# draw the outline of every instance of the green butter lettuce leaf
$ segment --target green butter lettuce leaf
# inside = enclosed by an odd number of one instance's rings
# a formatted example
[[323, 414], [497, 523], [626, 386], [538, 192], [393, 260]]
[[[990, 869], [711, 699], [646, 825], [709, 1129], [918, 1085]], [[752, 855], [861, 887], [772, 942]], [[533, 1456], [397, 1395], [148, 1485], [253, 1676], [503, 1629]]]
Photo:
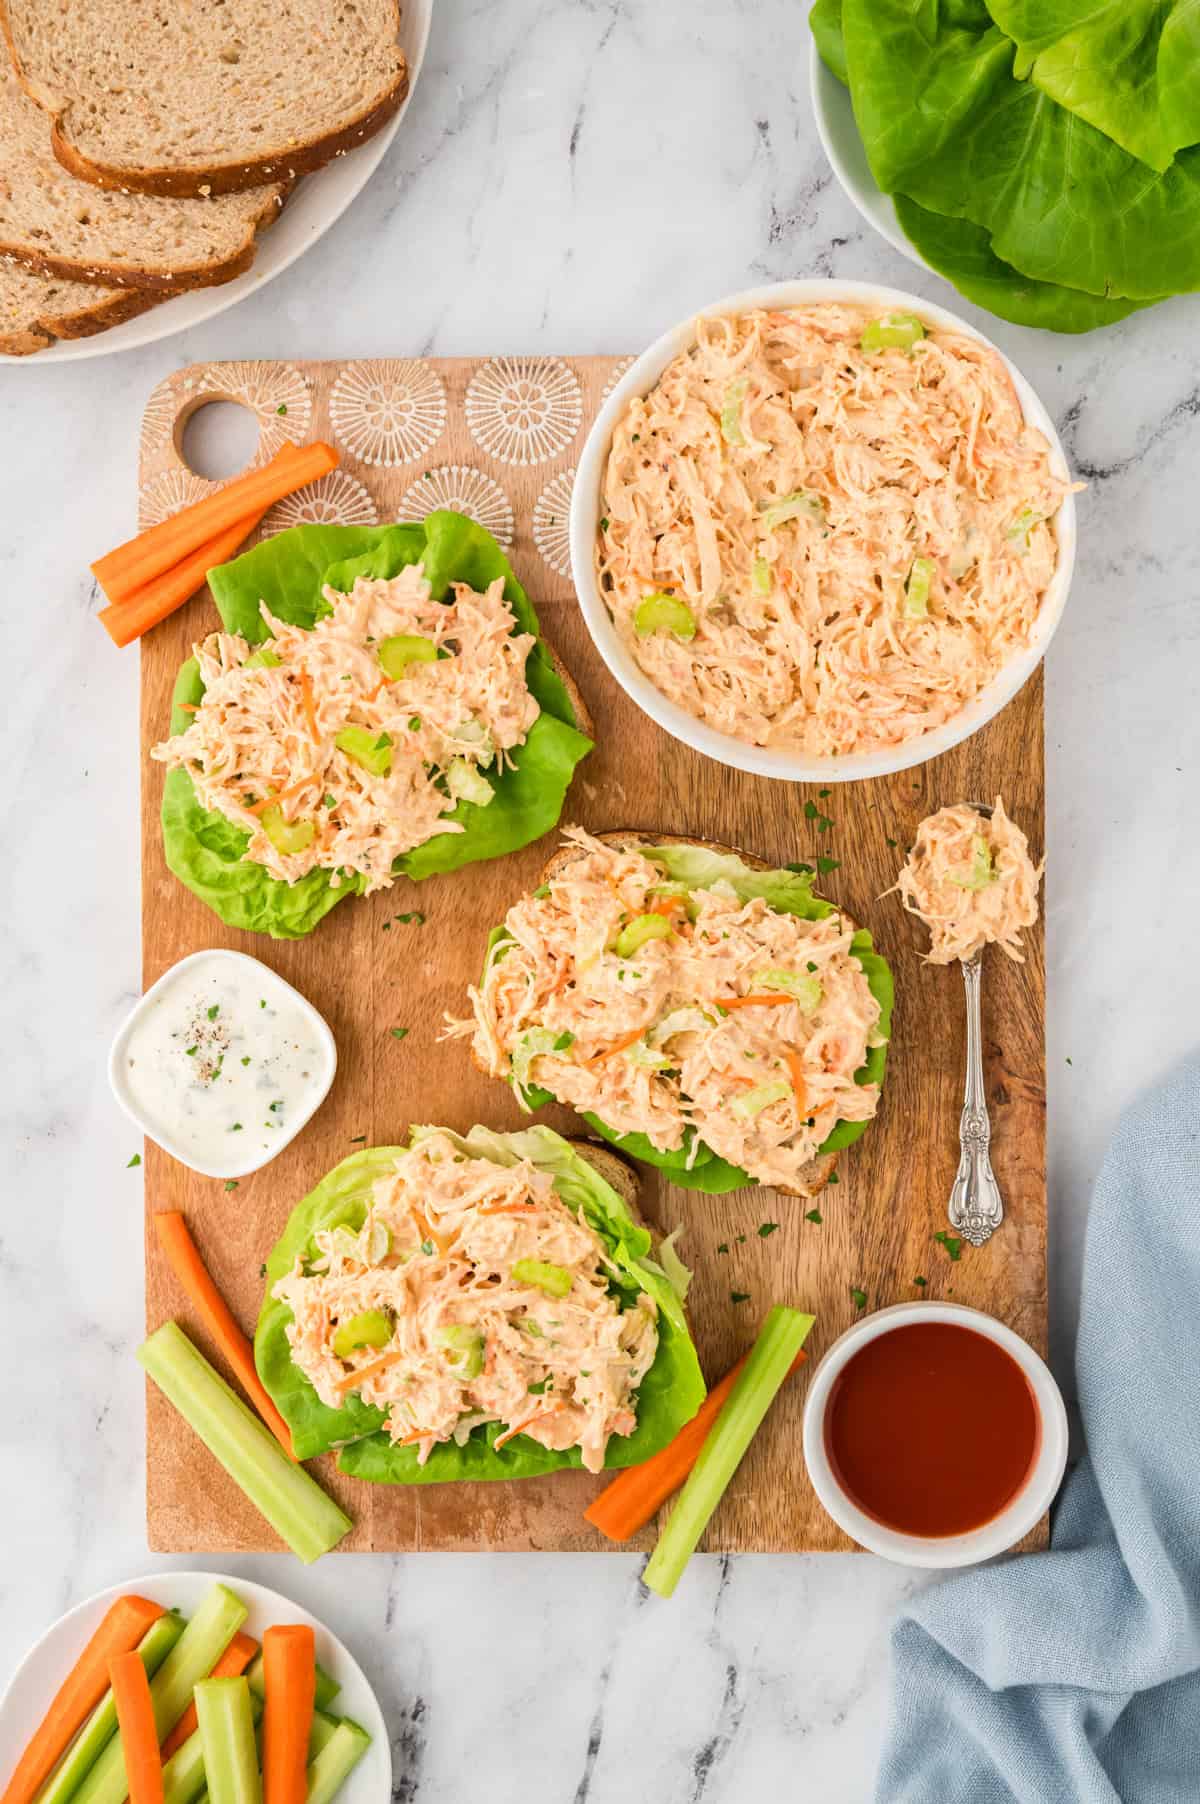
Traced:
[[[267, 1260], [265, 1293], [255, 1337], [255, 1358], [260, 1377], [290, 1427], [297, 1455], [304, 1459], [340, 1447], [339, 1468], [353, 1476], [384, 1483], [427, 1484], [467, 1480], [517, 1479], [581, 1464], [579, 1451], [554, 1452], [519, 1434], [498, 1451], [491, 1445], [499, 1431], [494, 1423], [474, 1431], [462, 1446], [438, 1445], [422, 1468], [415, 1447], [395, 1447], [382, 1429], [383, 1413], [351, 1394], [338, 1410], [327, 1408], [292, 1360], [286, 1334], [292, 1312], [270, 1294], [275, 1283], [293, 1268], [296, 1258], [315, 1254], [315, 1231], [345, 1225], [356, 1232], [364, 1222], [375, 1180], [389, 1170], [402, 1148], [384, 1147], [359, 1152], [344, 1160], [293, 1210], [283, 1234]], [[607, 1468], [639, 1463], [670, 1442], [701, 1405], [707, 1392], [679, 1297], [650, 1256], [651, 1236], [631, 1215], [623, 1199], [564, 1139], [543, 1126], [501, 1135], [478, 1126], [465, 1136], [451, 1136], [462, 1152], [510, 1166], [524, 1157], [553, 1176], [558, 1195], [602, 1237], [618, 1273], [613, 1282], [631, 1302], [640, 1292], [651, 1294], [659, 1309], [659, 1342], [656, 1358], [639, 1389], [636, 1427], [632, 1436], [611, 1436], [606, 1452]], [[410, 1144], [436, 1130], [414, 1128]]]
[[1200, 142], [1200, 10], [1194, 0], [987, 0], [992, 18], [1018, 46], [1018, 67], [1046, 95], [1161, 174], [1178, 151]]
[[979, 0], [842, 0], [846, 60], [855, 113], [875, 179], [886, 192], [906, 194], [930, 212], [968, 219], [988, 232], [995, 255], [1028, 277], [1103, 296], [1150, 300], [1200, 287], [1200, 150], [1183, 151], [1162, 176], [1014, 72], [1016, 49]]
[[[537, 614], [492, 535], [460, 514], [439, 510], [421, 523], [377, 527], [303, 525], [281, 533], [210, 573], [209, 582], [225, 629], [257, 645], [270, 637], [260, 609], [263, 602], [275, 617], [308, 629], [331, 610], [323, 589], [349, 590], [359, 574], [384, 579], [420, 561], [436, 597], [443, 598], [455, 581], [481, 590], [498, 577], [521, 630], [539, 634]], [[462, 800], [445, 819], [462, 825], [464, 832], [438, 835], [397, 859], [393, 870], [414, 880], [506, 854], [544, 835], [557, 824], [575, 767], [592, 747], [578, 725], [570, 695], [539, 636], [526, 661], [526, 680], [542, 711], [502, 776], [491, 776], [494, 798], [485, 808]], [[329, 872], [315, 871], [291, 886], [243, 859], [250, 835], [217, 812], [202, 809], [187, 771], [171, 770], [166, 779], [162, 817], [167, 866], [229, 925], [282, 938], [304, 937], [345, 896], [360, 893], [357, 875], [334, 886]], [[194, 658], [182, 668], [173, 697], [172, 734], [184, 731], [190, 718], [179, 704], [200, 701], [204, 688]]]
[[[755, 871], [735, 855], [692, 844], [646, 846], [644, 854], [663, 867], [671, 879], [704, 889], [723, 879], [743, 901], [763, 896], [773, 909], [816, 921], [837, 912], [834, 904], [812, 892], [812, 872], [777, 869]], [[582, 1116], [603, 1139], [632, 1158], [656, 1166], [680, 1187], [716, 1194], [757, 1183], [748, 1173], [721, 1158], [713, 1149], [689, 1136], [680, 1150], [660, 1152], [644, 1134], [617, 1134], [590, 1111]], [[880, 1007], [879, 1031], [885, 1043], [869, 1049], [865, 1063], [854, 1076], [859, 1084], [883, 1084], [894, 999], [893, 977], [885, 959], [874, 950], [871, 933], [862, 928], [852, 937], [851, 948]], [[819, 1149], [820, 1154], [841, 1150], [862, 1136], [870, 1122], [839, 1122]], [[534, 1086], [526, 1091], [534, 1108], [554, 1099], [551, 1092]], [[496, 928], [489, 937], [488, 952], [507, 937], [503, 928]]]
[[892, 196], [899, 224], [923, 259], [970, 301], [1013, 323], [1067, 333], [1081, 333], [1115, 323], [1154, 302], [1107, 298], [1026, 277], [996, 257], [986, 231], [968, 221], [931, 213], [900, 193]]
[[848, 85], [849, 80], [846, 62], [841, 13], [842, 0], [815, 0], [809, 12], [809, 24], [819, 55], [830, 72], [844, 85]]

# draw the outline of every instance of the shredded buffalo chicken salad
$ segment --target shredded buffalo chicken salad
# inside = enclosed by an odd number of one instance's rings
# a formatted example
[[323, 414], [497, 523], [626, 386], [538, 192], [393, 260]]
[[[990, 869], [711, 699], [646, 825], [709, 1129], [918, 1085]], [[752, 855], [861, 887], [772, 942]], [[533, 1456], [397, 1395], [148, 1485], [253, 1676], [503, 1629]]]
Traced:
[[1026, 420], [1002, 359], [970, 337], [925, 325], [911, 314], [874, 315], [852, 306], [826, 305], [699, 320], [694, 347], [671, 362], [648, 395], [633, 400], [616, 427], [604, 479], [597, 557], [597, 577], [618, 631], [644, 672], [667, 697], [714, 728], [743, 741], [823, 756], [868, 752], [910, 740], [956, 715], [1029, 640], [1059, 555], [1052, 520], [1071, 485], [1052, 472], [1047, 441]]
[[727, 881], [689, 890], [638, 849], [617, 849], [573, 828], [566, 837], [575, 854], [560, 865], [542, 890], [511, 907], [478, 987], [471, 987], [472, 1020], [450, 1023], [450, 1032], [470, 1034], [476, 1058], [492, 1075], [509, 1078], [524, 1106], [529, 1085], [539, 1085], [619, 1134], [642, 1133], [662, 1152], [706, 1146], [763, 1184], [800, 1187], [804, 1170], [838, 1121], [865, 1122], [877, 1112], [878, 1086], [854, 1081], [878, 1035], [880, 1007], [851, 948], [854, 928], [836, 912], [815, 921], [776, 911], [761, 896], [743, 902]]
[[1033, 864], [1025, 835], [1008, 816], [998, 796], [989, 817], [966, 804], [944, 808], [922, 822], [897, 884], [904, 906], [929, 928], [932, 940], [927, 962], [941, 964], [970, 958], [992, 942], [1020, 963], [1023, 959], [1020, 931], [1035, 924], [1038, 914], [1037, 893], [1044, 866]]
[[476, 1427], [497, 1422], [496, 1448], [519, 1433], [560, 1452], [578, 1447], [587, 1470], [601, 1470], [609, 1437], [634, 1432], [636, 1393], [658, 1350], [657, 1309], [650, 1295], [618, 1299], [609, 1280], [617, 1273], [602, 1238], [557, 1195], [552, 1175], [526, 1160], [508, 1166], [465, 1154], [448, 1134], [432, 1129], [378, 1179], [360, 1232], [341, 1227], [316, 1233], [317, 1258], [298, 1262], [271, 1292], [293, 1312], [287, 1332], [294, 1360], [326, 1405], [337, 1408], [351, 1392], [387, 1411], [386, 1430], [394, 1444], [415, 1446], [422, 1465], [439, 1442], [463, 1443]]
[[189, 728], [152, 749], [153, 758], [188, 771], [201, 804], [250, 831], [245, 857], [290, 884], [317, 868], [358, 879], [365, 893], [391, 885], [394, 859], [438, 834], [461, 832], [462, 826], [446, 818], [462, 799], [485, 806], [495, 793], [484, 771], [500, 774], [540, 712], [525, 682], [525, 664], [534, 636], [519, 632], [499, 579], [482, 594], [458, 584], [448, 602], [434, 599], [419, 564], [387, 580], [358, 579], [350, 593], [323, 592], [330, 610], [310, 631], [287, 624], [261, 608], [272, 637], [256, 650], [238, 635], [218, 631], [194, 648], [205, 690]]

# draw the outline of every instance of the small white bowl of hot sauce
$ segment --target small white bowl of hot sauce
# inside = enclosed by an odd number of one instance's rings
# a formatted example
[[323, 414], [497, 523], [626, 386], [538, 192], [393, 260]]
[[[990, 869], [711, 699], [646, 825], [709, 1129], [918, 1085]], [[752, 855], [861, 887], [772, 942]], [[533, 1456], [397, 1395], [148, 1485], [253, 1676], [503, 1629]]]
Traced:
[[1038, 1523], [1059, 1489], [1067, 1459], [1068, 1423], [1061, 1393], [1045, 1362], [1020, 1336], [993, 1318], [964, 1306], [933, 1302], [895, 1305], [860, 1320], [829, 1348], [812, 1377], [805, 1406], [802, 1446], [816, 1495], [835, 1522], [860, 1545], [899, 1564], [946, 1568], [973, 1564], [1009, 1550]]

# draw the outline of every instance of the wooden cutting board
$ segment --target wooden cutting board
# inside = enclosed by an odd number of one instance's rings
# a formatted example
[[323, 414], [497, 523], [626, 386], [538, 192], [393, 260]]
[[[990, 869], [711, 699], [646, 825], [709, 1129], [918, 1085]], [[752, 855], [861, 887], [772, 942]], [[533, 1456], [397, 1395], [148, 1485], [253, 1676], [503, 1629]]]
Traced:
[[[761, 1190], [710, 1198], [645, 1178], [644, 1209], [665, 1230], [685, 1223], [693, 1325], [706, 1375], [715, 1380], [747, 1346], [770, 1303], [785, 1300], [817, 1314], [808, 1350], [816, 1358], [859, 1314], [852, 1291], [865, 1291], [868, 1310], [919, 1297], [952, 1299], [996, 1314], [1044, 1352], [1046, 1329], [1044, 1117], [1044, 952], [1040, 928], [1030, 935], [1025, 965], [992, 955], [985, 971], [985, 1043], [995, 1162], [1009, 1217], [990, 1245], [953, 1261], [937, 1241], [956, 1164], [965, 1028], [960, 975], [920, 963], [921, 933], [888, 891], [919, 820], [944, 803], [1001, 795], [1037, 849], [1043, 845], [1043, 727], [1040, 671], [991, 726], [939, 760], [891, 779], [834, 787], [828, 795], [728, 770], [676, 744], [623, 697], [592, 648], [569, 581], [565, 526], [573, 470], [589, 421], [629, 358], [495, 359], [203, 365], [174, 373], [156, 389], [144, 414], [139, 518], [144, 526], [208, 490], [179, 453], [185, 418], [211, 398], [234, 399], [258, 414], [260, 462], [286, 437], [336, 441], [343, 467], [268, 515], [266, 531], [313, 519], [377, 522], [453, 505], [476, 516], [504, 545], [594, 715], [598, 747], [579, 772], [564, 817], [596, 830], [630, 827], [727, 841], [777, 863], [836, 859], [820, 888], [871, 931], [894, 967], [898, 993], [888, 1077], [879, 1117], [819, 1200], [819, 1225], [795, 1201]], [[444, 1010], [461, 1011], [490, 927], [537, 877], [555, 838], [505, 860], [345, 904], [302, 943], [278, 943], [231, 932], [165, 870], [160, 840], [161, 767], [143, 756], [144, 983], [184, 955], [207, 946], [231, 946], [261, 958], [304, 992], [332, 1023], [341, 1059], [333, 1092], [308, 1129], [273, 1163], [229, 1192], [146, 1146], [146, 1209], [184, 1209], [213, 1276], [249, 1331], [261, 1300], [260, 1266], [296, 1201], [357, 1144], [401, 1142], [411, 1123], [521, 1125], [507, 1088], [476, 1073], [461, 1042], [438, 1039]], [[581, 1518], [600, 1481], [573, 1471], [521, 1483], [403, 1489], [350, 1482], [325, 1459], [315, 1469], [356, 1521], [346, 1549], [595, 1550], [608, 1545]], [[704, 1546], [719, 1551], [831, 1550], [850, 1546], [811, 1494], [801, 1454], [802, 1373], [777, 1402], [715, 1517]], [[148, 1523], [151, 1548], [189, 1553], [276, 1548], [274, 1536], [151, 1384], [148, 1388]], [[218, 624], [207, 592], [146, 638], [142, 654], [142, 751], [167, 734], [171, 684], [193, 641]], [[210, 1355], [214, 1352], [147, 1232], [147, 1325], [176, 1316]], [[831, 823], [822, 833], [804, 809], [810, 800]], [[425, 924], [404, 926], [393, 917], [419, 907]], [[569, 1131], [570, 1112], [555, 1108], [544, 1119]]]

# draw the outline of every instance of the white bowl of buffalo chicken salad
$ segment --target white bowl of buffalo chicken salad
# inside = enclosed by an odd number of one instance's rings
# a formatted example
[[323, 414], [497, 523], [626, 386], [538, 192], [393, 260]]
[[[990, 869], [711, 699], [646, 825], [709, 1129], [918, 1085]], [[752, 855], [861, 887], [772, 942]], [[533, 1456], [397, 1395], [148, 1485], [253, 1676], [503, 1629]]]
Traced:
[[803, 280], [748, 290], [711, 305], [658, 340], [626, 371], [601, 409], [581, 455], [569, 516], [573, 576], [586, 622], [604, 662], [630, 698], [673, 737], [728, 766], [791, 781], [845, 781], [887, 775], [934, 758], [985, 725], [1022, 687], [1044, 655], [1067, 602], [1077, 533], [1072, 480], [1051, 418], [1024, 378], [985, 337], [944, 308], [877, 284]]

